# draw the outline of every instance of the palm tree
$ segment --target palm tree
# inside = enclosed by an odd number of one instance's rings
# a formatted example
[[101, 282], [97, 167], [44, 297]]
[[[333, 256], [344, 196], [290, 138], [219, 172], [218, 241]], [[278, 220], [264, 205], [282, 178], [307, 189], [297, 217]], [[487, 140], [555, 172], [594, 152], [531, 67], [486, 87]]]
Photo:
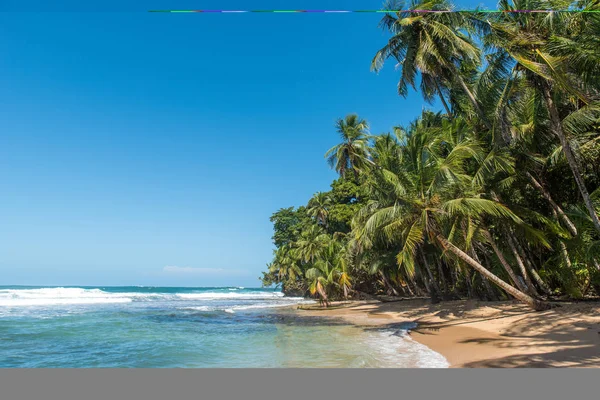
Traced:
[[322, 228], [316, 225], [313, 225], [301, 234], [301, 238], [296, 243], [298, 253], [297, 253], [302, 260], [307, 263], [313, 263], [318, 255], [326, 245], [329, 238], [327, 234], [323, 233]]
[[324, 226], [327, 226], [327, 217], [329, 213], [329, 208], [332, 202], [331, 199], [327, 193], [318, 192], [308, 201], [308, 207], [307, 212], [310, 216], [315, 218], [317, 222]]
[[[381, 23], [392, 34], [386, 46], [377, 53], [372, 65], [377, 72], [386, 60], [395, 58], [401, 68], [398, 90], [405, 97], [409, 87], [418, 88], [427, 102], [438, 96], [447, 114], [426, 111], [407, 127], [394, 127], [391, 133], [370, 137], [367, 122], [352, 114], [336, 122], [342, 141], [325, 154], [331, 168], [360, 187], [360, 201], [352, 204], [333, 192], [315, 194], [306, 207], [290, 212], [294, 215], [274, 225], [279, 248], [263, 283], [292, 283], [318, 297], [327, 305], [334, 299], [347, 297], [352, 290], [368, 294], [381, 292], [421, 296], [429, 292], [432, 298], [441, 291], [456, 298], [511, 296], [539, 310], [549, 306], [539, 296], [567, 295], [574, 297], [600, 293], [600, 230], [597, 216], [600, 209], [599, 169], [600, 85], [600, 14], [563, 12], [475, 14], [417, 12], [421, 10], [453, 10], [446, 0], [415, 0], [408, 3], [388, 2], [387, 9], [410, 9], [404, 12], [388, 12]], [[600, 11], [598, 0], [501, 0], [500, 8], [509, 11], [516, 9], [563, 9]], [[343, 228], [332, 222], [343, 216]]]
[[388, 186], [373, 184], [374, 198], [359, 214], [355, 224], [355, 238], [368, 248], [382, 242], [400, 245], [397, 257], [398, 265], [409, 275], [414, 273], [421, 250], [426, 243], [432, 244], [446, 254], [451, 254], [477, 271], [483, 276], [514, 297], [538, 309], [544, 309], [548, 306], [505, 282], [482, 265], [452, 242], [461, 241], [456, 236], [457, 228], [467, 232], [465, 244], [475, 241], [485, 219], [493, 219], [505, 224], [524, 225], [524, 221], [501, 203], [483, 197], [481, 186], [475, 183], [475, 178], [469, 174], [468, 167], [471, 163], [483, 164], [488, 158], [478, 143], [469, 137], [463, 137], [463, 133], [454, 130], [441, 137], [438, 132], [435, 136], [428, 130], [416, 129], [409, 132], [403, 147], [404, 163], [402, 170], [389, 171], [384, 164], [371, 172], [379, 177], [366, 182], [385, 182]]
[[417, 74], [421, 74], [421, 83], [422, 93], [426, 100], [430, 100], [433, 92], [436, 92], [449, 116], [451, 113], [443, 94], [442, 86], [451, 87], [455, 85], [463, 91], [479, 117], [486, 127], [491, 127], [478, 101], [466, 82], [458, 65], [463, 64], [479, 65], [480, 51], [467, 34], [475, 29], [471, 20], [460, 13], [421, 13], [417, 10], [453, 11], [453, 5], [445, 0], [411, 0], [409, 6], [403, 1], [392, 0], [384, 3], [384, 10], [406, 10], [386, 13], [379, 24], [393, 35], [387, 44], [376, 53], [371, 65], [373, 70], [379, 71], [387, 59], [392, 58], [398, 61], [402, 71], [398, 85], [398, 93], [404, 97], [408, 94], [408, 86], [416, 87], [415, 83]]
[[276, 250], [275, 255], [274, 262], [270, 264], [269, 271], [275, 273], [279, 281], [280, 282], [291, 281], [295, 281], [302, 273], [299, 260], [294, 249], [289, 246], [284, 246]]
[[[590, 62], [589, 58], [582, 58], [580, 53], [568, 54], [564, 48], [572, 48], [571, 44], [580, 32], [576, 17], [572, 17], [570, 13], [562, 13], [532, 14], [525, 17], [519, 13], [506, 12], [489, 21], [491, 31], [485, 38], [488, 45], [495, 47], [498, 53], [507, 53], [517, 64], [517, 69], [523, 76], [530, 86], [539, 92], [545, 104], [548, 114], [550, 131], [558, 138], [567, 161], [596, 230], [600, 233], [600, 221], [580, 171], [579, 164], [568, 137], [569, 130], [579, 131], [582, 126], [587, 126], [596, 119], [600, 108], [600, 102], [591, 100], [590, 85], [600, 74], [591, 74], [586, 70]], [[550, 0], [501, 0], [499, 4], [500, 10], [511, 11], [518, 9], [562, 9], [571, 4], [564, 1]], [[557, 102], [557, 98], [566, 94], [576, 101], [585, 105], [568, 116], [565, 121], [561, 116]], [[596, 59], [600, 59], [597, 48], [591, 53], [596, 55]], [[595, 26], [600, 26], [596, 21]]]
[[326, 152], [325, 156], [330, 166], [334, 169], [344, 178], [348, 171], [352, 171], [356, 178], [361, 171], [371, 164], [369, 157], [369, 126], [367, 122], [355, 114], [350, 114], [343, 119], [339, 119], [336, 123], [337, 131], [343, 141]]
[[351, 281], [347, 269], [347, 263], [345, 257], [345, 252], [341, 244], [335, 240], [331, 240], [322, 250], [314, 264], [314, 266], [306, 271], [306, 277], [310, 280], [309, 290], [313, 295], [318, 293], [322, 301], [328, 306], [331, 292], [334, 288], [341, 288], [346, 299], [351, 285]]

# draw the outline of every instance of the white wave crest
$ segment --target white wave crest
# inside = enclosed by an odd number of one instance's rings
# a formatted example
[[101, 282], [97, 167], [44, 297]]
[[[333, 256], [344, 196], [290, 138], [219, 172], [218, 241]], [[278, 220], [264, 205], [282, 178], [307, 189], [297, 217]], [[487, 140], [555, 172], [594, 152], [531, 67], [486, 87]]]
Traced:
[[283, 301], [275, 303], [263, 303], [248, 305], [243, 305], [231, 307], [228, 312], [234, 313], [236, 311], [255, 309], [276, 308], [287, 307], [302, 304], [312, 304], [316, 302], [312, 300], [306, 300], [302, 298], [286, 298], [287, 301]]
[[203, 300], [225, 300], [229, 299], [238, 300], [255, 300], [278, 299], [283, 298], [284, 294], [280, 292], [272, 292], [258, 291], [260, 292], [238, 293], [240, 292], [217, 293], [213, 292], [195, 293], [180, 293], [176, 295], [182, 299]]
[[0, 290], [0, 306], [10, 307], [15, 306], [33, 306], [56, 305], [89, 304], [129, 303], [134, 299], [122, 293], [108, 293], [99, 289], [65, 288], [60, 288], [20, 289], [6, 289]]
[[46, 306], [63, 305], [107, 304], [155, 301], [192, 301], [245, 300], [249, 301], [258, 300], [284, 301], [293, 303], [303, 300], [302, 298], [286, 298], [282, 292], [254, 291], [245, 293], [236, 291], [218, 292], [167, 293], [153, 292], [148, 293], [130, 292], [108, 292], [100, 289], [72, 288], [56, 287], [54, 288], [19, 289], [0, 289], [0, 307]]

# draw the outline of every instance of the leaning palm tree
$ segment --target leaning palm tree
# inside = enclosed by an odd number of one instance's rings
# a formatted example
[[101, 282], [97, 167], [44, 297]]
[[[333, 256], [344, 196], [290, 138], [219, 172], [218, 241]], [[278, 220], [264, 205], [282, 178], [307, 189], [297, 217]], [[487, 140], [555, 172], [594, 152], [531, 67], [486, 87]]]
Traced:
[[336, 123], [337, 130], [340, 135], [342, 142], [326, 152], [325, 156], [330, 166], [334, 169], [344, 178], [348, 171], [352, 171], [355, 177], [368, 166], [371, 164], [369, 157], [369, 126], [366, 120], [362, 119], [357, 114], [350, 114], [343, 119], [339, 119]]

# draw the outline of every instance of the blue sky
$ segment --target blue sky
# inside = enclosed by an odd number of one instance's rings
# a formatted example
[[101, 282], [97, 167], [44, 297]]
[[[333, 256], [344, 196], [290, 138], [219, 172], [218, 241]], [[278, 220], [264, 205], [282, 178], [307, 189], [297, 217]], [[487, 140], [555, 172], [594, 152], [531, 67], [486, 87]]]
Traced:
[[[103, 2], [106, 12], [37, 13], [36, 1], [29, 1], [27, 10], [9, 0], [3, 10], [31, 11], [18, 13], [0, 12], [0, 202], [0, 284], [65, 285], [134, 285], [197, 286], [230, 285], [259, 286], [257, 278], [272, 254], [270, 215], [279, 208], [304, 204], [314, 192], [327, 190], [333, 177], [322, 156], [337, 140], [334, 125], [336, 118], [355, 112], [370, 121], [374, 134], [414, 119], [425, 104], [414, 91], [406, 100], [396, 95], [397, 73], [390, 62], [379, 75], [368, 70], [371, 58], [388, 36], [377, 27], [379, 16], [370, 14], [315, 15], [297, 14], [258, 14], [224, 15], [123, 12], [153, 8], [200, 8], [198, 1]], [[286, 1], [221, 1], [201, 2], [204, 9], [330, 8], [357, 9], [380, 8], [381, 1]], [[70, 4], [65, 1], [59, 7], [87, 11], [97, 11]]]

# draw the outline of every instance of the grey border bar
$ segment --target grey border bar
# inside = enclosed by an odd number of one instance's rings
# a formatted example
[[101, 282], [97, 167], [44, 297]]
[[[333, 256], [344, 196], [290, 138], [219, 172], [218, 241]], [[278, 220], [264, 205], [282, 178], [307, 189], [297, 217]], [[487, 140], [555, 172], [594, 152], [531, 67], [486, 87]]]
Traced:
[[349, 369], [178, 369], [94, 369], [1, 369], [0, 374], [0, 398], [4, 400], [72, 400], [98, 400], [102, 399], [151, 400], [205, 399], [216, 400], [259, 399], [263, 400], [278, 399], [326, 400], [343, 399], [407, 399], [411, 400], [462, 399], [492, 400], [523, 399], [531, 400], [538, 399], [597, 399], [599, 372], [593, 369], [530, 369], [508, 370], [489, 369], [473, 370], [458, 369], [432, 370], [400, 369], [365, 370]]

